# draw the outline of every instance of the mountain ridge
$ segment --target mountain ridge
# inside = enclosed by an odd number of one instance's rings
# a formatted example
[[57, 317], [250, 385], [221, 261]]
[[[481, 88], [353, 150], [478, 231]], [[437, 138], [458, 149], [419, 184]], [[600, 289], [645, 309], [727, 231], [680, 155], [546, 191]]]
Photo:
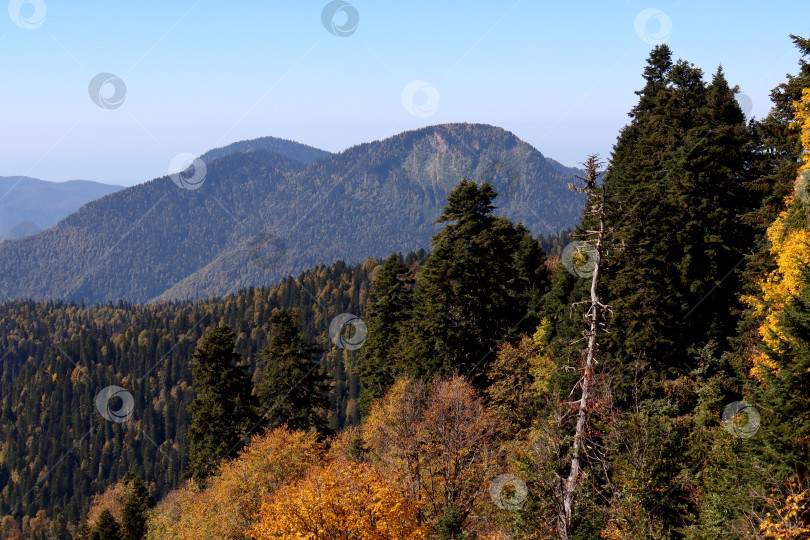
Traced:
[[206, 176], [198, 190], [182, 190], [166, 175], [126, 189], [106, 199], [89, 203], [54, 227], [32, 238], [0, 244], [0, 287], [6, 298], [63, 299], [103, 302], [121, 299], [140, 302], [199, 298], [224, 294], [241, 288], [269, 284], [313, 266], [341, 260], [352, 262], [389, 254], [392, 249], [404, 252], [427, 247], [447, 193], [463, 177], [492, 183], [501, 194], [496, 201], [500, 213], [525, 224], [535, 234], [550, 233], [574, 224], [578, 215], [582, 198], [565, 187], [573, 179], [530, 145], [504, 129], [482, 124], [443, 124], [404, 132], [379, 141], [364, 143], [305, 163], [262, 148], [234, 153], [210, 160]]
[[54, 225], [87, 203], [124, 188], [123, 186], [85, 180], [71, 180], [63, 182], [53, 182], [25, 176], [0, 176], [0, 240], [13, 236], [8, 234], [12, 228], [19, 227], [27, 234], [34, 234], [34, 229], [29, 226], [23, 229], [25, 221], [35, 225], [37, 229], [46, 229]]

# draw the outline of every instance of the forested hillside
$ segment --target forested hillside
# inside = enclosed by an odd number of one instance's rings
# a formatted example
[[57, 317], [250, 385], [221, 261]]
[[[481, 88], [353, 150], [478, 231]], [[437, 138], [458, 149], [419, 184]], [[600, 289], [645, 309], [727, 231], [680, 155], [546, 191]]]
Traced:
[[565, 187], [574, 177], [547, 159], [537, 150], [503, 129], [481, 124], [446, 124], [403, 133], [385, 140], [359, 145], [335, 155], [319, 154], [310, 147], [270, 138], [241, 142], [212, 152], [204, 171], [186, 171], [194, 181], [194, 189], [183, 189], [167, 176], [130, 188], [88, 205], [39, 236], [0, 244], [0, 288], [7, 298], [60, 299], [92, 302], [197, 299], [222, 295], [251, 286], [267, 285], [316, 265], [343, 260], [357, 264], [367, 257], [382, 257], [393, 251], [408, 251], [426, 248], [437, 228], [433, 223], [448, 193], [460, 178], [491, 182], [500, 192], [500, 213], [523, 223], [535, 234], [550, 234], [575, 224], [582, 198]]
[[[190, 420], [188, 409], [192, 399], [190, 360], [199, 339], [212, 325], [227, 324], [237, 330], [237, 352], [255, 370], [259, 351], [267, 343], [271, 310], [280, 307], [299, 308], [304, 330], [324, 345], [330, 319], [342, 312], [364, 313], [368, 283], [377, 262], [369, 260], [364, 265], [319, 267], [270, 289], [252, 289], [225, 299], [208, 302], [146, 306], [124, 303], [94, 307], [61, 303], [7, 302], [0, 307], [0, 332], [4, 354], [0, 368], [2, 387], [0, 402], [0, 432], [4, 435], [0, 465], [0, 514], [33, 515], [41, 508], [61, 526], [76, 522], [87, 511], [91, 496], [132, 470], [147, 481], [154, 496], [160, 497], [178, 483], [188, 460], [186, 434]], [[334, 430], [357, 421], [358, 376], [352, 369], [354, 354], [337, 349], [323, 356], [320, 364], [333, 383], [330, 393], [333, 412], [327, 421]], [[126, 423], [112, 423], [99, 416], [95, 402], [98, 391], [112, 384], [127, 388], [139, 413]], [[414, 254], [407, 260], [416, 261], [425, 254]]]
[[[100, 304], [16, 301], [0, 305], [0, 428], [0, 538], [157, 539], [167, 538], [560, 539], [802, 539], [810, 536], [810, 198], [810, 40], [791, 36], [802, 57], [798, 73], [772, 91], [773, 109], [762, 120], [747, 120], [737, 99], [738, 90], [719, 67], [709, 74], [658, 44], [648, 58], [637, 100], [608, 160], [583, 155], [583, 170], [568, 186], [582, 204], [576, 229], [539, 238], [525, 216], [515, 156], [534, 151], [491, 127], [460, 125], [431, 127], [304, 164], [259, 150], [215, 160], [210, 168], [273, 159], [277, 178], [315, 177], [320, 189], [335, 188], [335, 207], [349, 217], [347, 201], [385, 201], [389, 184], [409, 216], [432, 230], [429, 249], [403, 255], [396, 247], [356, 265], [321, 265], [269, 288], [252, 288], [202, 301]], [[192, 275], [177, 291], [208, 290], [233, 267], [233, 257]], [[333, 181], [351, 167], [346, 155], [362, 164], [365, 178], [340, 190]], [[346, 218], [347, 230], [360, 224], [398, 239], [391, 221], [384, 225]], [[462, 146], [470, 131], [481, 145], [462, 155], [440, 150]], [[482, 147], [508, 152], [496, 163], [481, 159]], [[275, 254], [253, 250], [273, 267]], [[455, 174], [474, 165], [478, 175]]]
[[247, 153], [260, 149], [279, 154], [291, 159], [307, 164], [329, 155], [329, 152], [293, 141], [268, 136], [254, 139], [236, 142], [222, 147], [209, 150], [199, 158], [207, 164], [226, 155], [237, 153]]

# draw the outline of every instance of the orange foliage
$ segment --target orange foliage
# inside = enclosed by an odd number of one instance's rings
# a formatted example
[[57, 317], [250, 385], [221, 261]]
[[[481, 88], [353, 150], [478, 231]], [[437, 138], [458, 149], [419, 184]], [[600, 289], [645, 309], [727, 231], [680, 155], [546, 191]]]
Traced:
[[86, 520], [91, 530], [94, 530], [99, 517], [104, 510], [109, 510], [113, 517], [119, 524], [123, 522], [123, 509], [126, 502], [134, 492], [134, 487], [129, 483], [121, 481], [109, 487], [101, 494], [95, 495], [90, 508], [88, 512]]
[[190, 484], [173, 492], [159, 503], [150, 516], [148, 537], [153, 539], [166, 538], [200, 539], [209, 538], [248, 538], [246, 533], [254, 524], [256, 516], [263, 501], [286, 483], [292, 482], [305, 475], [307, 470], [321, 459], [323, 449], [314, 432], [290, 431], [282, 426], [264, 436], [255, 437], [250, 445], [245, 448], [238, 458], [224, 463], [217, 474], [209, 480], [208, 487], [203, 491], [198, 491]]
[[327, 464], [314, 468], [306, 478], [293, 485], [287, 486], [277, 491], [261, 508], [258, 522], [250, 533], [256, 540], [285, 539], [353, 539], [363, 540], [428, 539], [430, 529], [417, 521], [416, 502], [407, 496], [400, 488], [369, 465], [338, 459]]

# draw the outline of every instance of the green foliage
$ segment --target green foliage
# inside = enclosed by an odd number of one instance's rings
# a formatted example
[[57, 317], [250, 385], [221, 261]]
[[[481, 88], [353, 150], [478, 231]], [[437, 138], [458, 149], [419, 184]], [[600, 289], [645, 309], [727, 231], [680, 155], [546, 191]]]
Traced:
[[393, 383], [397, 368], [394, 363], [394, 352], [398, 346], [398, 341], [412, 308], [413, 298], [412, 292], [414, 279], [401, 255], [392, 253], [382, 264], [370, 286], [371, 301], [367, 313], [367, 323], [368, 335], [361, 351], [359, 366], [363, 388], [360, 401], [363, 412], [368, 412], [373, 401], [382, 396], [387, 388]]
[[121, 526], [115, 520], [109, 510], [104, 510], [101, 514], [92, 535], [92, 540], [124, 540], [121, 530]]
[[802, 273], [802, 286], [800, 292], [787, 303], [779, 318], [778, 326], [781, 331], [777, 346], [766, 348], [766, 354], [776, 367], [774, 371], [766, 370], [758, 401], [765, 412], [765, 420], [771, 428], [763, 434], [767, 439], [768, 447], [767, 460], [779, 467], [784, 475], [796, 474], [802, 477], [810, 472], [810, 269], [806, 268]]
[[753, 124], [758, 160], [752, 164], [755, 173], [750, 178], [748, 186], [760, 202], [756, 209], [746, 216], [749, 221], [762, 229], [768, 226], [785, 207], [784, 198], [793, 192], [793, 182], [796, 177], [802, 151], [798, 128], [792, 125], [794, 112], [793, 103], [800, 100], [803, 88], [810, 88], [810, 64], [806, 61], [810, 54], [810, 42], [798, 36], [790, 35], [793, 42], [801, 57], [797, 74], [787, 76], [787, 80], [774, 88], [770, 95], [772, 107], [767, 116]]
[[[702, 71], [685, 61], [671, 62], [667, 46], [660, 46], [652, 52], [645, 75], [647, 83], [632, 114], [633, 120], [620, 135], [603, 185], [611, 198], [609, 221], [619, 242], [607, 259], [605, 286], [606, 300], [614, 306], [613, 334], [608, 348], [618, 367], [624, 366], [623, 380], [616, 382], [617, 395], [625, 404], [630, 398], [630, 384], [641, 384], [644, 393], [651, 393], [661, 379], [674, 378], [688, 370], [684, 364], [692, 353], [713, 340], [724, 347], [736, 328], [736, 319], [728, 314], [739, 308], [736, 293], [738, 282], [733, 273], [753, 241], [753, 233], [742, 224], [739, 216], [751, 208], [744, 189], [751, 136], [734, 94], [719, 68], [708, 86], [702, 79]], [[631, 382], [633, 371], [644, 370], [641, 381]]]
[[147, 511], [151, 508], [155, 506], [155, 502], [142, 480], [135, 474], [128, 472], [124, 477], [123, 481], [132, 485], [133, 489], [132, 493], [126, 501], [122, 510], [122, 531], [124, 540], [140, 540], [145, 537], [147, 520]]
[[204, 485], [206, 478], [216, 471], [221, 461], [235, 457], [246, 443], [245, 439], [255, 424], [255, 405], [251, 396], [252, 388], [250, 379], [238, 353], [234, 349], [235, 332], [227, 326], [223, 325], [214, 328], [207, 333], [194, 354], [192, 367], [193, 387], [196, 395], [190, 407], [192, 420], [188, 431], [189, 447], [189, 461], [188, 474], [194, 478], [200, 486]]
[[326, 429], [326, 413], [329, 407], [327, 379], [321, 372], [319, 360], [322, 351], [314, 342], [302, 334], [298, 327], [298, 311], [282, 309], [274, 313], [269, 320], [272, 326], [268, 345], [262, 350], [263, 364], [260, 369], [260, 379], [255, 392], [258, 399], [257, 413], [260, 417], [261, 424], [268, 429], [274, 429], [286, 424], [290, 430], [302, 430], [315, 429], [325, 435]]
[[441, 540], [466, 540], [470, 537], [464, 531], [463, 524], [467, 513], [454, 507], [448, 507], [444, 512], [435, 528], [436, 530], [436, 537]]
[[448, 203], [437, 222], [447, 224], [433, 239], [433, 251], [417, 278], [412, 311], [396, 352], [401, 371], [418, 378], [457, 373], [473, 378], [480, 385], [484, 385], [486, 368], [498, 345], [538, 322], [527, 316], [531, 308], [530, 304], [545, 286], [545, 279], [542, 250], [525, 229], [502, 217], [493, 215], [496, 192], [490, 184], [462, 180], [448, 197]]

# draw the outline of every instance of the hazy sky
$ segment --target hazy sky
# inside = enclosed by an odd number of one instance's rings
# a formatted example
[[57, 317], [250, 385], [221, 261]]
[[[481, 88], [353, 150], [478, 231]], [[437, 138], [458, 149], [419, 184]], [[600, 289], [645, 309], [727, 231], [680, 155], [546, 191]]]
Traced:
[[485, 122], [507, 128], [548, 156], [572, 166], [594, 151], [607, 156], [642, 83], [640, 74], [652, 45], [665, 40], [678, 56], [694, 63], [710, 75], [721, 62], [732, 85], [737, 83], [750, 100], [754, 116], [767, 114], [769, 90], [797, 69], [798, 56], [788, 37], [789, 33], [810, 35], [810, 2], [601, 0], [590, 2], [501, 1], [473, 2], [354, 0], [350, 2], [205, 0], [107, 1], [11, 0], [7, 15], [0, 10], [1, 121], [0, 176], [23, 174], [50, 180], [87, 179], [129, 185], [164, 175], [174, 155], [187, 152], [197, 154], [234, 141], [268, 135], [292, 139], [332, 151], [427, 125], [449, 122]]

